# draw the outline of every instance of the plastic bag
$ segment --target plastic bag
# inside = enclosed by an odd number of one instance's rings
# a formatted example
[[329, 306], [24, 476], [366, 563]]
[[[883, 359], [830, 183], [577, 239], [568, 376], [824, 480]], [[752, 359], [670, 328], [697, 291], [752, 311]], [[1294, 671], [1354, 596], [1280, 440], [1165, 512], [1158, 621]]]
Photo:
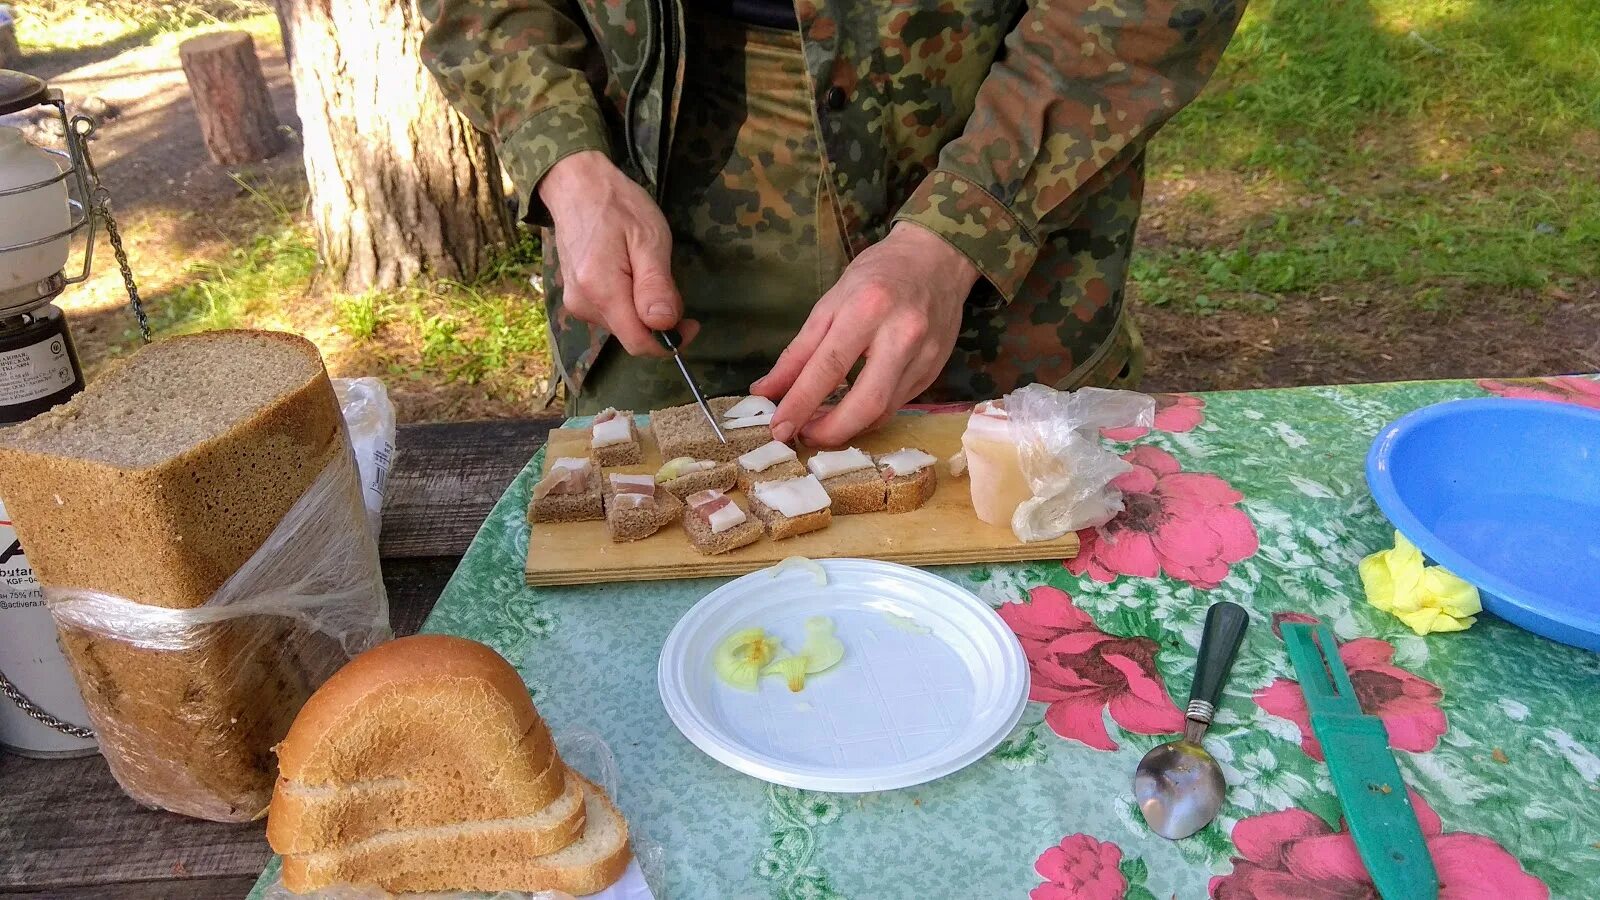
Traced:
[[350, 657], [388, 637], [388, 611], [375, 540], [367, 526], [364, 504], [357, 501], [361, 488], [349, 459], [341, 455], [332, 460], [274, 529], [259, 549], [200, 606], [186, 609], [165, 608], [91, 590], [45, 587], [43, 592], [59, 627], [103, 635], [144, 650], [191, 651], [204, 638], [200, 627], [255, 614], [285, 617], [335, 640]]
[[1033, 383], [1007, 395], [1005, 405], [1021, 468], [1033, 496], [1019, 505], [1013, 515], [1011, 527], [1020, 541], [1050, 540], [1081, 529], [1105, 524], [1123, 509], [1122, 494], [1110, 482], [1133, 468], [1104, 445], [1098, 433], [1103, 428], [1134, 426], [1152, 427], [1156, 407], [1152, 397], [1134, 392], [1085, 387], [1069, 393]]
[[[663, 883], [665, 862], [664, 848], [645, 835], [636, 822], [629, 821], [629, 839], [634, 859], [620, 881], [606, 890], [589, 896], [593, 900], [668, 900]], [[557, 733], [553, 737], [563, 761], [573, 769], [582, 773], [614, 800], [620, 786], [620, 771], [608, 746], [597, 733], [584, 729], [572, 729]], [[280, 877], [275, 877], [263, 892], [261, 900], [384, 900], [397, 896], [372, 886], [336, 885], [306, 894], [297, 894], [284, 887]], [[452, 891], [403, 894], [404, 900], [568, 900], [570, 895], [556, 891], [525, 892], [503, 891], [493, 893]]]
[[[365, 490], [346, 435], [345, 449], [330, 460], [251, 557], [200, 606], [175, 610], [91, 590], [44, 587], [44, 595], [79, 679], [95, 684], [83, 692], [107, 764], [126, 793], [143, 804], [214, 821], [249, 821], [265, 813], [275, 777], [268, 748], [278, 742], [311, 692], [356, 654], [392, 636], [369, 495]], [[353, 431], [370, 447], [382, 447], [387, 419], [372, 403], [387, 403], [380, 386], [350, 393], [368, 406]], [[371, 481], [381, 494], [383, 474], [374, 467]]]
[[358, 468], [365, 504], [374, 535], [379, 532], [386, 485], [395, 450], [396, 424], [395, 411], [382, 382], [375, 378], [368, 377], [353, 379], [331, 379], [339, 401]]

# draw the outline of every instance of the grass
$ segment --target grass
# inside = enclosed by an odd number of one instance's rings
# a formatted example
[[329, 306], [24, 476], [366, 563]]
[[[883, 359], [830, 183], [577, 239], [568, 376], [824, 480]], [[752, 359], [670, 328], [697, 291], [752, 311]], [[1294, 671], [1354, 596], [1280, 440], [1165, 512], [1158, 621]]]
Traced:
[[[1132, 273], [1141, 300], [1205, 313], [1218, 307], [1270, 312], [1285, 293], [1308, 292], [1389, 294], [1432, 311], [1487, 290], [1557, 292], [1576, 281], [1600, 277], [1600, 20], [1596, 4], [1548, 0], [1335, 0], [1325, 3], [1258, 0], [1250, 8], [1209, 90], [1153, 142], [1149, 170], [1153, 184], [1196, 185], [1180, 196], [1170, 217], [1188, 237], [1139, 249]], [[1251, 189], [1274, 199], [1238, 215], [1211, 181], [1232, 193]]]
[[234, 22], [253, 16], [272, 15], [272, 4], [263, 0], [35, 0], [17, 5], [17, 35], [19, 43], [28, 52], [46, 53], [81, 50], [110, 45], [135, 45], [157, 35]]
[[[333, 369], [342, 357], [354, 359], [353, 369], [382, 371], [393, 380], [470, 387], [494, 410], [505, 404], [529, 413], [548, 388], [548, 340], [543, 307], [526, 286], [540, 259], [538, 240], [531, 235], [496, 254], [481, 276], [470, 283], [425, 281], [399, 291], [346, 294], [324, 291], [317, 283], [318, 261], [315, 238], [299, 214], [303, 188], [259, 186], [240, 180], [248, 196], [235, 213], [256, 236], [219, 257], [191, 263], [176, 286], [147, 298], [157, 336], [233, 327], [285, 328], [316, 336]], [[423, 416], [454, 408], [423, 397], [408, 412]]]

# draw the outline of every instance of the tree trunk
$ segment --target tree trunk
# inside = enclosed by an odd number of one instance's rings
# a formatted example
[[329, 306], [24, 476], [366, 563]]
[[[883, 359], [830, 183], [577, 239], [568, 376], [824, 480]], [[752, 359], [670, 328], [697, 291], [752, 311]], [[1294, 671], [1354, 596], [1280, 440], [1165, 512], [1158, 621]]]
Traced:
[[0, 68], [16, 68], [20, 66], [22, 59], [22, 55], [18, 41], [15, 34], [15, 25], [14, 20], [10, 19], [4, 7], [0, 7]]
[[282, 150], [283, 140], [252, 39], [247, 33], [230, 31], [209, 34], [186, 41], [179, 48], [180, 59], [190, 88], [205, 144], [213, 161], [224, 166], [262, 161]]
[[509, 239], [512, 226], [504, 201], [499, 167], [489, 143], [449, 106], [420, 61], [422, 22], [412, 0], [284, 0], [292, 76], [302, 128], [311, 213], [328, 276], [348, 292], [398, 287], [423, 274], [466, 280], [480, 272], [492, 247]]

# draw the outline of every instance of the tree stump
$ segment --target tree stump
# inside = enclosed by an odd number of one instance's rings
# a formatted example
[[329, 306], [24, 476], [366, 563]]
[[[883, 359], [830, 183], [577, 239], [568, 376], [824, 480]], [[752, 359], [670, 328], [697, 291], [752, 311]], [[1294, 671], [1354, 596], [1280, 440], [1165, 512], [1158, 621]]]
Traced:
[[22, 53], [15, 32], [14, 14], [9, 6], [0, 5], [0, 69], [15, 68], [19, 65], [22, 59]]
[[282, 149], [283, 140], [252, 39], [247, 33], [230, 31], [208, 34], [185, 41], [179, 48], [180, 58], [191, 92], [205, 144], [212, 159], [219, 165], [234, 165], [267, 159]]

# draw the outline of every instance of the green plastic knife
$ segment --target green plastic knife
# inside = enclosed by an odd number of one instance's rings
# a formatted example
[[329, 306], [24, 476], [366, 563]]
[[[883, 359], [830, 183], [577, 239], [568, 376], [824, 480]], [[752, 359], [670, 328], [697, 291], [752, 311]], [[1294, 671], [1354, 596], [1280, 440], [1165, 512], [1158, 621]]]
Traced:
[[1329, 627], [1320, 624], [1284, 623], [1280, 629], [1308, 705], [1313, 732], [1323, 748], [1332, 781], [1359, 854], [1383, 900], [1436, 900], [1439, 890], [1437, 874], [1380, 719], [1363, 713]]

